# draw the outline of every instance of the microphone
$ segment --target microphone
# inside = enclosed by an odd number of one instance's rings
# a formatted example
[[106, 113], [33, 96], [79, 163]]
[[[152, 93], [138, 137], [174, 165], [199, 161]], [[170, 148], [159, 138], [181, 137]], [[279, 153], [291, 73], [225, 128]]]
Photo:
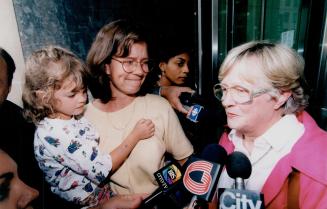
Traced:
[[191, 199], [201, 204], [205, 202], [211, 201], [216, 189], [217, 182], [227, 157], [227, 154], [224, 148], [217, 144], [210, 144], [205, 147], [199, 158], [192, 156], [187, 160], [182, 167], [176, 162], [171, 162], [154, 173], [155, 178], [159, 185], [159, 188], [153, 192], [150, 196], [144, 199], [141, 205], [141, 208], [152, 208], [155, 206], [161, 206], [162, 204], [169, 205], [169, 208], [183, 208], [185, 205], [189, 205]]
[[251, 175], [252, 169], [251, 163], [247, 156], [240, 152], [236, 151], [229, 155], [226, 164], [226, 169], [229, 176], [235, 180], [234, 188], [229, 189], [221, 188], [218, 190], [219, 202], [219, 208], [222, 209], [265, 209], [264, 203], [263, 194], [253, 191], [245, 189], [244, 179], [248, 179]]
[[169, 201], [169, 203], [175, 205], [177, 208], [179, 205], [178, 195], [179, 189], [179, 182], [180, 182], [182, 178], [182, 174], [180, 165], [176, 162], [171, 161], [166, 165], [154, 173], [155, 178], [158, 184], [159, 184], [159, 188], [154, 191], [151, 195], [144, 199], [142, 203], [140, 208], [145, 208], [143, 209], [149, 208], [149, 209], [165, 201]]
[[193, 194], [193, 198], [192, 198], [188, 208], [196, 208], [198, 207], [197, 203], [200, 204], [211, 202], [216, 191], [219, 178], [227, 158], [227, 153], [224, 148], [217, 144], [210, 144], [205, 147], [200, 156], [200, 158], [192, 158], [192, 161], [188, 163], [183, 178], [183, 184], [186, 190], [192, 194]]
[[195, 123], [199, 121], [203, 116], [204, 112], [204, 107], [198, 103], [201, 100], [197, 94], [195, 93], [182, 92], [179, 98], [185, 109], [189, 111], [188, 112], [186, 116], [186, 118]]
[[166, 190], [170, 188], [174, 185], [182, 178], [182, 174], [180, 169], [180, 165], [178, 163], [170, 162], [165, 166], [154, 173], [155, 178], [162, 190]]

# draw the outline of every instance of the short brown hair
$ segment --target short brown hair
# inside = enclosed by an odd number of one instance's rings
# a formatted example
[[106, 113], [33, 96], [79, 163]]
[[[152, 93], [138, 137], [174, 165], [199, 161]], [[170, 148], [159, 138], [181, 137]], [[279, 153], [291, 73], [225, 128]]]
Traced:
[[123, 57], [128, 57], [131, 48], [134, 43], [148, 43], [148, 39], [145, 35], [141, 26], [129, 21], [125, 20], [118, 20], [103, 26], [98, 33], [88, 53], [87, 58], [87, 63], [89, 71], [90, 76], [88, 84], [89, 89], [93, 97], [101, 100], [101, 102], [106, 103], [111, 99], [110, 81], [105, 69], [105, 64], [109, 64], [111, 62], [112, 56]]

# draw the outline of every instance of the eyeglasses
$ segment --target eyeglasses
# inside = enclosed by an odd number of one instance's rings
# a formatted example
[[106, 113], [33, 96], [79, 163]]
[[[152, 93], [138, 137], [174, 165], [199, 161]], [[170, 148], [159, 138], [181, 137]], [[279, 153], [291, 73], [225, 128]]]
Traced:
[[127, 73], [131, 73], [135, 71], [135, 70], [138, 66], [139, 63], [141, 67], [141, 68], [144, 73], [146, 73], [150, 72], [153, 68], [154, 65], [152, 61], [151, 60], [147, 60], [139, 62], [135, 60], [131, 59], [125, 60], [122, 61], [115, 58], [112, 58], [112, 60], [114, 60], [120, 63], [121, 63], [122, 66], [124, 71]]
[[271, 91], [273, 89], [265, 88], [253, 91], [250, 90], [241, 86], [237, 86], [227, 87], [219, 84], [215, 84], [213, 88], [214, 94], [215, 96], [218, 100], [222, 101], [225, 99], [228, 92], [230, 93], [230, 95], [237, 104], [242, 104], [251, 103], [253, 99], [254, 98], [261, 95]]

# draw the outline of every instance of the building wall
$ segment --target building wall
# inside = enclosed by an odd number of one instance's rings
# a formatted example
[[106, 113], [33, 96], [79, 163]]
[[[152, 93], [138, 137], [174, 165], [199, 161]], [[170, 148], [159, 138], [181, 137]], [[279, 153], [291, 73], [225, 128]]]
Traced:
[[14, 78], [11, 91], [8, 97], [8, 99], [22, 106], [21, 99], [22, 85], [22, 81], [24, 69], [24, 62], [23, 53], [20, 40], [14, 9], [13, 5], [12, 0], [0, 0], [0, 23], [1, 27], [0, 38], [0, 46], [6, 50], [13, 58], [15, 62], [16, 66], [16, 71], [14, 75]]
[[13, 0], [21, 39], [24, 56], [26, 58], [35, 50], [50, 44], [59, 45], [70, 49], [79, 56], [84, 59], [90, 44], [98, 28], [104, 24], [105, 20], [100, 13], [104, 13], [107, 11], [98, 9], [98, 5], [92, 1], [88, 1], [84, 0], [80, 1], [70, 0], [50, 0], [46, 1], [32, 0]]
[[195, 35], [191, 32], [187, 32], [193, 30], [194, 18], [193, 5], [192, 1], [186, 0], [181, 0], [177, 2], [173, 0], [159, 1], [161, 0], [52, 0], [42, 1], [38, 0], [0, 0], [0, 23], [5, 29], [0, 32], [0, 45], [6, 48], [10, 54], [14, 57], [18, 69], [14, 79], [13, 90], [10, 95], [10, 99], [21, 106], [21, 94], [23, 82], [24, 61], [33, 51], [50, 44], [59, 45], [71, 50], [84, 60], [92, 42], [97, 32], [104, 24], [117, 19], [128, 18], [135, 20], [142, 23], [148, 27], [150, 33], [154, 33], [156, 37], [160, 32], [177, 31], [184, 31], [190, 38]]

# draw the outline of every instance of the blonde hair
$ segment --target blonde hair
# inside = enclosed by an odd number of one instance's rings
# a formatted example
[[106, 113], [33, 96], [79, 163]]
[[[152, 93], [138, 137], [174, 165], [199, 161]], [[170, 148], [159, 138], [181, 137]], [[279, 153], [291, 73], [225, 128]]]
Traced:
[[[23, 91], [23, 97], [24, 113], [25, 117], [36, 123], [37, 123], [44, 118], [54, 113], [53, 107], [54, 99], [54, 92], [62, 87], [63, 82], [68, 78], [72, 78], [72, 80], [76, 85], [74, 90], [78, 90], [86, 88], [86, 82], [87, 72], [85, 64], [72, 52], [58, 46], [48, 46], [32, 53], [32, 55], [27, 59], [26, 64], [25, 83]], [[39, 92], [42, 92], [42, 96], [40, 96]]]
[[[268, 83], [274, 88], [280, 92], [287, 91], [291, 91], [292, 95], [288, 99], [284, 105], [284, 114], [294, 113], [302, 111], [308, 104], [308, 96], [304, 92], [303, 87], [301, 86], [304, 79], [303, 75], [304, 67], [304, 61], [302, 57], [293, 50], [281, 44], [275, 44], [262, 41], [252, 41], [234, 48], [230, 51], [219, 69], [219, 81], [222, 81], [229, 72], [232, 66], [237, 62], [247, 59], [251, 57], [255, 57], [258, 63], [257, 64], [262, 71]], [[248, 74], [244, 73], [245, 79], [252, 79], [245, 76], [251, 77], [251, 73]]]

